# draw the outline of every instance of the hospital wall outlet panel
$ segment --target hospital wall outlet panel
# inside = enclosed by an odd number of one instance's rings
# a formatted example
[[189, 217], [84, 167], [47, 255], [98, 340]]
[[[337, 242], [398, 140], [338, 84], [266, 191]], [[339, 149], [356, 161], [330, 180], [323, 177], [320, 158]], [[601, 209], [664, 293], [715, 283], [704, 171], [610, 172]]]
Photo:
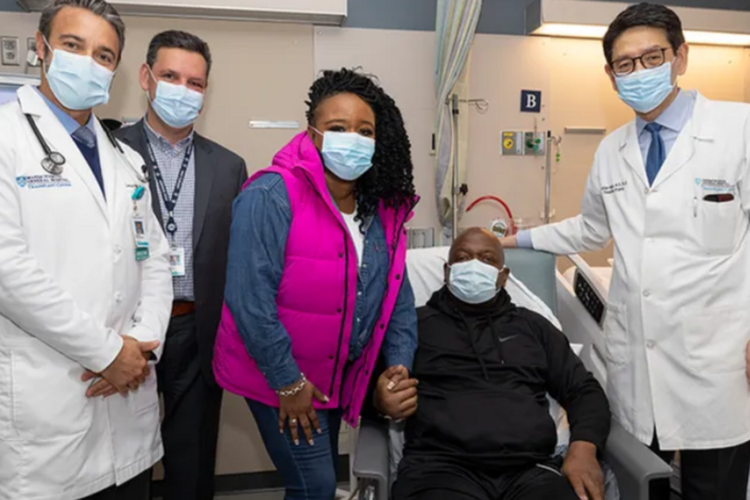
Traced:
[[525, 132], [524, 137], [525, 155], [534, 156], [542, 156], [546, 154], [546, 132], [540, 132]]
[[547, 142], [546, 131], [503, 131], [501, 134], [501, 155], [506, 156], [544, 156], [546, 153]]
[[35, 38], [29, 37], [27, 40], [27, 52], [26, 61], [28, 65], [32, 67], [40, 67], [40, 60], [36, 52], [37, 47]]
[[20, 66], [20, 56], [19, 37], [6, 37], [8, 36], [0, 38], [2, 65], [11, 66]]
[[506, 156], [520, 156], [525, 154], [524, 137], [524, 132], [518, 131], [503, 131], [501, 134], [501, 155]]

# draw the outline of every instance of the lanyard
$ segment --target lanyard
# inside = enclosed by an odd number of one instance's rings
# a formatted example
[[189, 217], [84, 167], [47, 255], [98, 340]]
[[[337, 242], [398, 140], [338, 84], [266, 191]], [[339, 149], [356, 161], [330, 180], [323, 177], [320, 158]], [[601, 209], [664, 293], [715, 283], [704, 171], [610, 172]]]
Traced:
[[193, 145], [192, 141], [188, 146], [171, 196], [170, 198], [164, 179], [157, 162], [148, 136], [144, 134], [148, 149], [154, 175], [157, 184], [168, 213], [168, 218], [166, 222], [166, 230], [169, 234], [171, 239], [174, 241], [177, 230], [177, 225], [174, 216], [174, 209], [178, 201], [182, 186], [193, 150]]

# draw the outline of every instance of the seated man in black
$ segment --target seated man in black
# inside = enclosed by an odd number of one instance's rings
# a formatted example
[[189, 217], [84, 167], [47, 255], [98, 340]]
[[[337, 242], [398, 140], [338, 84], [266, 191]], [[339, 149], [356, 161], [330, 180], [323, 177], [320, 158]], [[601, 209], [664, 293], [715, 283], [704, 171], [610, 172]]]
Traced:
[[[410, 415], [406, 424], [406, 443], [392, 497], [398, 500], [603, 500], [604, 485], [596, 454], [603, 449], [610, 427], [610, 408], [602, 388], [571, 349], [566, 337], [541, 315], [513, 305], [504, 288], [509, 272], [504, 266], [504, 252], [498, 240], [491, 232], [476, 228], [465, 231], [453, 244], [445, 271], [446, 286], [434, 294], [429, 303], [418, 311], [419, 343], [410, 380], [379, 380], [374, 394], [375, 406], [380, 412], [393, 417]], [[570, 447], [564, 461], [551, 458], [557, 443], [556, 425], [550, 416], [546, 392], [566, 408], [571, 432]], [[417, 378], [418, 405], [412, 398]]]

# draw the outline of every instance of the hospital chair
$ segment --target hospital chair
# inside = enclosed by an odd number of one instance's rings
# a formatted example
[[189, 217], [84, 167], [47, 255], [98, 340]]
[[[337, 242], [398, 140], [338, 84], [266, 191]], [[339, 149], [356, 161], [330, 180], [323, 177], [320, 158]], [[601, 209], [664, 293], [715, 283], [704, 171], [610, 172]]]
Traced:
[[[645, 446], [628, 433], [617, 422], [613, 421], [604, 456], [604, 460], [614, 473], [619, 487], [619, 497], [623, 500], [648, 500], [650, 481], [670, 477], [672, 470]], [[361, 500], [388, 500], [391, 481], [389, 440], [388, 427], [381, 422], [363, 419], [360, 427], [353, 468]], [[557, 314], [558, 308], [556, 281], [556, 259], [552, 255], [531, 250], [506, 250], [506, 264], [511, 270], [512, 278], [509, 282], [508, 290], [517, 305], [516, 295], [525, 292], [543, 303], [551, 314]], [[417, 305], [423, 304], [430, 295], [443, 285], [443, 265], [447, 259], [448, 248], [409, 250], [407, 257], [409, 277], [414, 289]], [[598, 367], [588, 366], [591, 361], [591, 340], [573, 332], [566, 332], [572, 342], [583, 344], [586, 355], [581, 357], [587, 366], [601, 380], [603, 375]], [[569, 308], [576, 307], [569, 304], [567, 313], [582, 316], [590, 314], [581, 306], [577, 313]], [[561, 328], [566, 331], [565, 322]]]

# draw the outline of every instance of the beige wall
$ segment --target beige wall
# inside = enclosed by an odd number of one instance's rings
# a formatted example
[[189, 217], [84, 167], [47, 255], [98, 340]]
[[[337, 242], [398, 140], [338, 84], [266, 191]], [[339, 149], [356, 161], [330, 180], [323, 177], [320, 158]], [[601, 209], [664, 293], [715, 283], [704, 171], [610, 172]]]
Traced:
[[35, 35], [38, 22], [38, 15], [34, 14], [3, 12], [0, 12], [0, 36], [18, 37], [22, 51], [21, 66], [7, 66], [0, 64], [0, 74], [18, 74], [39, 75], [39, 69], [27, 66], [25, 59], [26, 59], [27, 39]]
[[434, 56], [435, 34], [431, 32], [416, 32], [383, 30], [327, 28], [315, 28], [315, 65], [316, 73], [322, 70], [361, 67], [363, 71], [377, 76], [381, 85], [395, 100], [402, 112], [412, 145], [412, 155], [415, 168], [415, 184], [421, 199], [410, 225], [414, 227], [436, 227], [438, 223], [435, 201], [434, 156], [430, 156], [431, 138], [434, 127], [435, 102], [434, 87]]
[[165, 29], [182, 29], [195, 34], [207, 41], [212, 51], [213, 63], [205, 111], [197, 126], [198, 131], [234, 151], [245, 159], [251, 172], [267, 167], [273, 154], [286, 143], [294, 131], [249, 129], [249, 120], [279, 120], [304, 122], [303, 104], [313, 72], [312, 26], [222, 21], [207, 21], [134, 17], [125, 19], [128, 27], [126, 49], [116, 80], [110, 104], [98, 111], [101, 116], [139, 118], [146, 110], [146, 98], [138, 83], [138, 69], [145, 59], [148, 44], [153, 35]]
[[[553, 39], [479, 34], [475, 39], [470, 61], [470, 97], [488, 99], [491, 108], [485, 114], [469, 109], [468, 202], [488, 193], [504, 199], [524, 224], [541, 224], [544, 205], [544, 157], [501, 157], [499, 135], [502, 130], [533, 130], [535, 122], [539, 130], [550, 129], [555, 136], [563, 137], [561, 163], [553, 164], [551, 208], [557, 220], [576, 215], [595, 151], [603, 136], [598, 134], [565, 134], [565, 127], [601, 127], [608, 133], [632, 119], [632, 113], [618, 98], [603, 70], [604, 61], [600, 42], [589, 40]], [[318, 28], [315, 32], [315, 71], [329, 68], [361, 66], [364, 71], [377, 75], [384, 88], [393, 95], [402, 110], [412, 143], [416, 186], [422, 198], [410, 227], [438, 227], [434, 196], [435, 158], [429, 152], [434, 116], [434, 33], [358, 29]], [[697, 46], [692, 48], [690, 69], [681, 82], [683, 88], [696, 88], [711, 98], [750, 102], [750, 50]], [[461, 226], [484, 225], [500, 214], [498, 206], [490, 202], [480, 204], [462, 219]], [[542, 90], [544, 108], [539, 115], [520, 113], [520, 89]], [[612, 253], [610, 248], [584, 256], [594, 264], [604, 265]]]
[[[128, 44], [114, 85], [112, 102], [98, 113], [104, 117], [137, 118], [145, 111], [145, 98], [136, 80], [150, 37], [168, 27], [188, 30], [204, 38], [212, 48], [214, 63], [206, 110], [198, 125], [199, 131], [243, 156], [251, 172], [267, 166], [273, 154], [296, 132], [288, 130], [250, 130], [248, 120], [293, 120], [304, 124], [305, 94], [315, 74], [321, 69], [359, 66], [376, 76], [401, 107], [412, 142], [416, 184], [422, 199], [411, 227], [437, 227], [434, 179], [434, 156], [430, 156], [430, 140], [434, 124], [434, 33], [309, 27], [296, 25], [144, 18], [127, 18]], [[565, 126], [602, 127], [610, 131], [632, 118], [627, 108], [618, 100], [602, 70], [603, 61], [599, 42], [589, 41], [481, 35], [476, 38], [471, 61], [470, 97], [485, 98], [492, 104], [486, 115], [469, 110], [468, 201], [489, 193], [503, 198], [524, 222], [538, 225], [543, 207], [544, 183], [543, 159], [500, 157], [500, 130], [533, 130], [535, 116], [518, 112], [521, 88], [543, 91], [544, 110], [536, 117], [539, 130], [551, 129], [555, 136], [563, 136], [562, 161], [553, 168], [552, 208], [556, 213], [556, 220], [577, 214], [593, 154], [602, 136], [564, 134]], [[682, 83], [685, 88], [698, 88], [710, 98], [750, 101], [750, 50], [696, 47], [691, 52], [691, 68]], [[272, 468], [243, 400], [229, 395], [225, 399], [217, 472], [224, 474], [268, 470]], [[33, 36], [36, 24], [36, 15], [0, 13], [2, 35]], [[465, 216], [462, 225], [484, 225], [499, 213], [494, 205], [486, 203]], [[606, 251], [587, 256], [593, 263], [602, 264], [610, 253]], [[1, 67], [0, 72], [24, 72], [24, 67]]]
[[[560, 164], [553, 163], [551, 209], [556, 215], [552, 220], [560, 220], [580, 213], [580, 202], [595, 151], [603, 136], [596, 134], [565, 134], [565, 127], [602, 127], [608, 133], [632, 119], [632, 112], [619, 100], [603, 70], [604, 61], [600, 42], [589, 40], [531, 38], [489, 35], [481, 35], [476, 38], [472, 56], [471, 79], [472, 97], [484, 97], [492, 103], [487, 115], [471, 114], [469, 171], [470, 201], [482, 194], [493, 194], [502, 198], [509, 204], [515, 216], [523, 218], [525, 223], [540, 224], [544, 203], [544, 158], [504, 157], [499, 155], [499, 131], [503, 129], [532, 130], [534, 123], [533, 115], [519, 113], [520, 89], [543, 90], [543, 110], [537, 117], [540, 130], [549, 128], [555, 136], [562, 137]], [[750, 100], [750, 60], [745, 49], [696, 46], [691, 49], [689, 71], [680, 83], [683, 88], [698, 89], [709, 98], [735, 101]], [[499, 212], [495, 204], [483, 204], [465, 216], [463, 225], [485, 225]], [[594, 265], [606, 265], [606, 259], [611, 256], [611, 247], [603, 251], [584, 255]]]

